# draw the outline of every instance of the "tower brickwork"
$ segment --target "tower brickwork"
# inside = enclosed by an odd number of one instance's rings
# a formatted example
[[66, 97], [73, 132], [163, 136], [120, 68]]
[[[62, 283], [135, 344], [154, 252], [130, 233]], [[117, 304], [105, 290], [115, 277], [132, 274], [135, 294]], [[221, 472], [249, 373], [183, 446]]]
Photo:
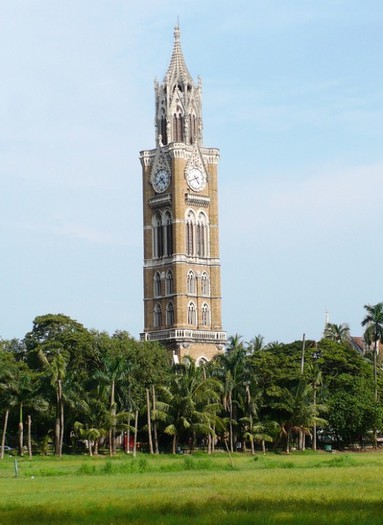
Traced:
[[209, 360], [225, 347], [226, 333], [222, 330], [221, 309], [221, 291], [218, 214], [218, 173], [219, 149], [203, 147], [202, 94], [201, 80], [195, 84], [185, 64], [180, 41], [180, 32], [177, 26], [174, 33], [174, 46], [169, 66], [162, 84], [155, 81], [155, 149], [140, 151], [143, 181], [144, 291], [144, 329], [141, 335], [143, 339], [160, 341], [170, 349], [178, 359], [185, 355], [190, 355], [197, 360]]

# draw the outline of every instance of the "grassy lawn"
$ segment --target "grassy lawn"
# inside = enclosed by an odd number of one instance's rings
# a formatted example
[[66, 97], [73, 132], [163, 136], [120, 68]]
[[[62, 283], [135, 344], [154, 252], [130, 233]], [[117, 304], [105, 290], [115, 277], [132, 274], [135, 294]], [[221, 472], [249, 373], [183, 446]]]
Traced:
[[111, 459], [105, 457], [67, 456], [59, 460], [53, 457], [38, 457], [31, 459], [18, 459], [19, 475], [15, 479], [14, 458], [7, 457], [0, 464], [0, 524], [48, 524], [56, 523], [72, 525], [121, 524], [143, 525], [148, 524], [209, 524], [213, 525], [254, 524], [383, 524], [383, 453], [334, 454], [294, 453], [288, 456], [269, 454], [262, 456], [234, 455], [232, 460], [224, 453], [212, 457], [202, 454], [171, 457], [167, 455], [155, 457], [140, 455], [136, 458], [124, 455]]

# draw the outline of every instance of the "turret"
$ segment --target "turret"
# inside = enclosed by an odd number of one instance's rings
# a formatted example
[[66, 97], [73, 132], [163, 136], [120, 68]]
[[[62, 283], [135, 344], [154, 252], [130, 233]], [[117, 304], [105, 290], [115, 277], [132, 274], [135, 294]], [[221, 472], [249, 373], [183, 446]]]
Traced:
[[168, 69], [162, 83], [156, 82], [155, 87], [156, 111], [156, 142], [165, 145], [172, 143], [183, 143], [189, 145], [196, 143], [202, 145], [202, 87], [200, 79], [195, 85], [187, 67], [182, 52], [179, 26], [174, 29], [174, 42], [172, 55]]

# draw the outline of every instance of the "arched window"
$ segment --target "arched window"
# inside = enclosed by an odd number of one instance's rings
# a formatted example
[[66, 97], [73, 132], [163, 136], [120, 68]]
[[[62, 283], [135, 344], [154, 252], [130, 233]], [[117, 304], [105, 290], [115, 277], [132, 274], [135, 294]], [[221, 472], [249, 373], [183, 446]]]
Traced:
[[187, 276], [187, 293], [190, 294], [196, 294], [196, 278], [194, 272], [191, 270], [189, 270]]
[[169, 302], [166, 308], [166, 324], [167, 326], [171, 326], [174, 325], [174, 310], [173, 303], [171, 302]]
[[197, 122], [196, 115], [194, 114], [190, 114], [189, 117], [189, 130], [190, 144], [194, 144], [197, 140]]
[[172, 295], [174, 292], [174, 286], [173, 279], [173, 275], [171, 270], [168, 270], [166, 274], [165, 283], [166, 291], [166, 295]]
[[194, 248], [195, 226], [195, 215], [193, 211], [189, 210], [187, 214], [186, 221], [186, 254], [191, 256], [194, 255]]
[[181, 107], [177, 105], [177, 109], [173, 116], [173, 142], [184, 142], [184, 119]]
[[196, 325], [197, 321], [196, 310], [195, 304], [192, 302], [190, 302], [188, 306], [188, 324], [193, 326]]
[[155, 272], [154, 277], [154, 297], [158, 297], [161, 296], [161, 277], [159, 272]]
[[201, 315], [201, 324], [204, 326], [209, 326], [210, 324], [210, 309], [208, 304], [206, 303], [205, 302], [202, 306]]
[[161, 215], [158, 211], [154, 216], [152, 221], [153, 235], [153, 254], [154, 258], [158, 258], [163, 256], [163, 236], [162, 219]]
[[204, 212], [199, 212], [196, 228], [196, 251], [198, 257], [208, 257], [208, 233], [207, 218]]
[[165, 111], [163, 107], [162, 109], [160, 123], [160, 133], [162, 137], [161, 136], [163, 145], [167, 145], [168, 142], [167, 137], [167, 121]]
[[162, 323], [162, 316], [161, 305], [158, 303], [157, 302], [154, 308], [154, 316], [153, 323], [155, 328], [160, 328]]
[[201, 278], [201, 295], [208, 296], [210, 293], [210, 286], [209, 277], [207, 273], [208, 272], [203, 272]]
[[164, 216], [163, 220], [164, 238], [164, 253], [167, 257], [168, 256], [172, 255], [173, 251], [173, 240], [172, 223], [172, 219], [171, 215], [169, 211], [167, 211]]

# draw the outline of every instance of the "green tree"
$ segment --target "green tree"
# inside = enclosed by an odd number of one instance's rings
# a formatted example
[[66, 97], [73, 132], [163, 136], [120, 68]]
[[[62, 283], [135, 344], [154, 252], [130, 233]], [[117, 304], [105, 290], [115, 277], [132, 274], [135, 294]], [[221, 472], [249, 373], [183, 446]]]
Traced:
[[216, 426], [221, 423], [217, 415], [221, 406], [219, 402], [222, 386], [216, 378], [206, 377], [205, 370], [201, 367], [197, 367], [194, 361], [190, 357], [185, 357], [182, 362], [177, 368], [177, 373], [173, 375], [171, 383], [168, 390], [169, 396], [169, 402], [172, 421], [165, 429], [166, 434], [173, 436], [172, 447], [173, 454], [176, 453], [176, 447], [178, 439], [183, 436], [191, 440], [191, 446], [193, 449], [197, 435], [208, 436], [214, 436]]
[[42, 367], [49, 380], [50, 385], [54, 391], [56, 400], [55, 428], [54, 432], [55, 438], [55, 454], [60, 457], [62, 456], [62, 452], [64, 436], [64, 394], [63, 392], [67, 369], [67, 359], [61, 351], [60, 346], [56, 347], [54, 343], [49, 344], [49, 351], [47, 351], [47, 346], [44, 347], [45, 353], [41, 348], [38, 354], [42, 364]]
[[378, 392], [377, 369], [378, 343], [383, 341], [383, 301], [374, 305], [365, 305], [366, 314], [361, 324], [366, 328], [364, 335], [365, 341], [369, 344], [374, 343], [373, 357], [374, 377], [374, 397], [376, 402], [378, 399]]
[[347, 323], [343, 323], [341, 324], [327, 323], [324, 332], [324, 338], [339, 343], [345, 343], [349, 342], [350, 336], [350, 329]]
[[248, 378], [245, 372], [245, 365], [247, 352], [240, 335], [236, 334], [234, 336], [230, 336], [228, 340], [228, 344], [224, 354], [218, 355], [215, 359], [215, 369], [214, 373], [222, 383], [223, 391], [223, 407], [228, 418], [229, 426], [229, 446], [230, 452], [234, 452], [234, 444], [237, 439], [237, 433], [234, 427], [237, 427], [239, 418], [238, 409], [240, 402], [240, 394], [241, 390], [246, 389]]

